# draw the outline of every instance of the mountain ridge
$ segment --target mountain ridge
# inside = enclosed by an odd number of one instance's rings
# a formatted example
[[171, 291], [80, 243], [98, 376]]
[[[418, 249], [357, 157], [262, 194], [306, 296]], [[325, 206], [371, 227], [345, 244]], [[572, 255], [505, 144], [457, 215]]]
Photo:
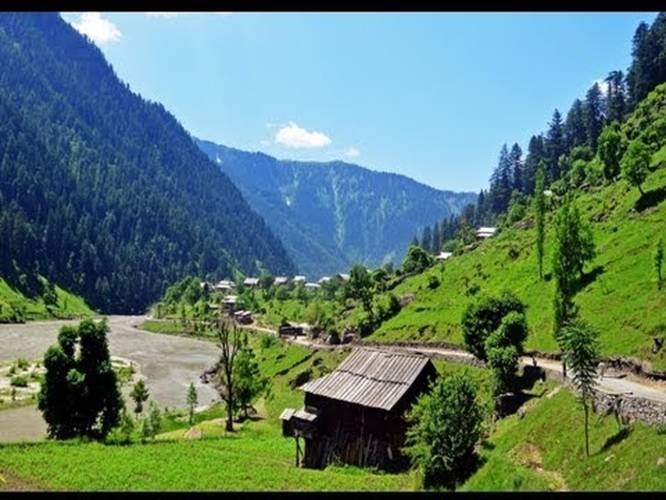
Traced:
[[252, 207], [265, 218], [273, 230], [282, 240], [288, 252], [302, 272], [314, 276], [347, 270], [356, 262], [373, 267], [389, 262], [398, 263], [402, 258], [413, 235], [425, 224], [459, 213], [465, 205], [476, 201], [476, 193], [439, 190], [398, 173], [378, 171], [340, 160], [317, 162], [278, 159], [262, 152], [249, 152], [201, 139], [195, 138], [195, 142], [237, 185]]

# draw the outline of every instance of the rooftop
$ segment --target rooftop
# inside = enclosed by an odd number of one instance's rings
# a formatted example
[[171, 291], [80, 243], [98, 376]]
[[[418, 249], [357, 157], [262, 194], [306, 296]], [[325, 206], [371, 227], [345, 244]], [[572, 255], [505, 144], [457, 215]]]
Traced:
[[419, 354], [399, 352], [390, 352], [364, 348], [359, 348], [343, 361], [335, 371], [316, 380], [307, 383], [300, 388], [306, 392], [346, 402], [390, 411], [400, 400], [430, 362], [427, 357]]

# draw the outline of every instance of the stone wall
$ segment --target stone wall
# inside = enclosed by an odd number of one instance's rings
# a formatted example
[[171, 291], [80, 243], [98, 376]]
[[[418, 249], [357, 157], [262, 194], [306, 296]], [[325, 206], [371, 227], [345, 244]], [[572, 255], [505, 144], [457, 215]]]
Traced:
[[604, 393], [600, 391], [595, 391], [594, 405], [596, 413], [607, 414], [613, 414], [613, 407], [617, 405], [619, 414], [622, 420], [626, 423], [640, 421], [649, 425], [666, 425], [666, 403], [659, 402], [636, 397], [629, 395], [612, 395]]

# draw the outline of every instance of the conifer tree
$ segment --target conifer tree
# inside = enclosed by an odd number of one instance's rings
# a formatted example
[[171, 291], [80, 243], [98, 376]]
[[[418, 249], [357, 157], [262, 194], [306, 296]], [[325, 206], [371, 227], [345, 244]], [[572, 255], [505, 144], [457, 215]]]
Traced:
[[545, 216], [544, 173], [544, 161], [539, 164], [536, 175], [536, 181], [534, 197], [534, 212], [536, 228], [536, 250], [538, 265], [539, 279], [543, 279], [543, 262], [544, 252], [545, 230]]

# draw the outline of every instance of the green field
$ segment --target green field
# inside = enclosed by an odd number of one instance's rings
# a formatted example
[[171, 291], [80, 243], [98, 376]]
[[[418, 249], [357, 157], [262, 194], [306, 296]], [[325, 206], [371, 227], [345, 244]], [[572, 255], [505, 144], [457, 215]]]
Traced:
[[639, 423], [633, 424], [626, 436], [619, 431], [615, 420], [609, 417], [600, 419], [592, 413], [590, 420], [590, 457], [586, 459], [583, 436], [583, 410], [570, 391], [562, 390], [550, 398], [543, 397], [528, 406], [525, 417], [520, 419], [516, 414], [501, 421], [483, 451], [484, 464], [466, 483], [462, 489], [470, 491], [529, 490], [609, 490], [622, 491], [645, 490], [662, 491], [666, 489], [666, 429], [651, 428]]
[[0, 323], [8, 323], [42, 319], [65, 319], [91, 316], [95, 313], [89, 308], [83, 299], [64, 290], [56, 285], [55, 291], [56, 300], [54, 304], [47, 305], [41, 296], [29, 298], [10, 286], [4, 279], [0, 278]]
[[[309, 470], [294, 467], [294, 440], [282, 437], [278, 416], [285, 407], [298, 407], [303, 404], [303, 393], [291, 387], [298, 375], [309, 371], [312, 378], [320, 377], [339, 364], [350, 350], [320, 352], [280, 343], [273, 338], [261, 347], [260, 337], [253, 335], [250, 342], [256, 347], [262, 373], [273, 381], [270, 397], [255, 402], [256, 413], [248, 420], [235, 423], [236, 431], [231, 434], [224, 432], [224, 407], [215, 406], [196, 414], [194, 426], [203, 432], [201, 439], [187, 439], [183, 437], [189, 427], [182, 411], [164, 416], [162, 432], [154, 442], [117, 445], [74, 441], [0, 445], [0, 484], [0, 489], [108, 490], [127, 491], [168, 490], [317, 490], [414, 490], [419, 483], [415, 472], [387, 473], [347, 466], [331, 466], [323, 470]], [[592, 417], [592, 458], [583, 458], [582, 412], [571, 394], [564, 389], [551, 398], [545, 396], [557, 385], [539, 382], [528, 392], [534, 397], [528, 403], [525, 418], [513, 416], [498, 423], [493, 430], [487, 417], [486, 424], [493, 432], [482, 448], [484, 463], [462, 488], [471, 490], [516, 489], [548, 490], [565, 488], [586, 490], [633, 489], [657, 490], [666, 488], [665, 466], [656, 464], [666, 449], [666, 431], [635, 424], [627, 438], [619, 440], [614, 419]], [[435, 361], [438, 371], [444, 375], [459, 371], [468, 372], [479, 388], [480, 403], [489, 410], [490, 371], [442, 361]]]

